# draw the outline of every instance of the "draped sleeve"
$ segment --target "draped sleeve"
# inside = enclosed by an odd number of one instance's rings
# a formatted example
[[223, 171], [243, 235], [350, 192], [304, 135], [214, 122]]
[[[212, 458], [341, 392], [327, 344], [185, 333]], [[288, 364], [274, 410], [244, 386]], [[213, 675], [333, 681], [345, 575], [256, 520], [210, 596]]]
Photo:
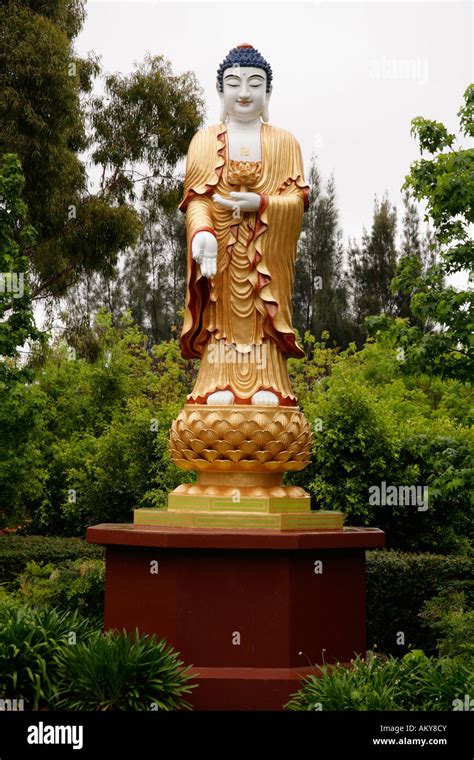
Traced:
[[213, 192], [219, 181], [225, 161], [224, 155], [225, 147], [225, 141], [223, 137], [225, 128], [223, 124], [201, 130], [194, 135], [188, 149], [183, 194], [183, 198], [178, 207], [181, 211], [186, 212], [190, 201], [197, 196], [208, 195]]
[[186, 299], [181, 337], [181, 352], [184, 358], [200, 358], [209, 337], [206, 327], [211, 289], [210, 281], [201, 275], [200, 267], [192, 257], [192, 242], [197, 232], [206, 230], [215, 235], [211, 196], [218, 184], [225, 161], [224, 156], [225, 142], [221, 135], [223, 129], [223, 124], [198, 131], [192, 139], [188, 151], [182, 201], [178, 207], [186, 216], [187, 248], [187, 276]]

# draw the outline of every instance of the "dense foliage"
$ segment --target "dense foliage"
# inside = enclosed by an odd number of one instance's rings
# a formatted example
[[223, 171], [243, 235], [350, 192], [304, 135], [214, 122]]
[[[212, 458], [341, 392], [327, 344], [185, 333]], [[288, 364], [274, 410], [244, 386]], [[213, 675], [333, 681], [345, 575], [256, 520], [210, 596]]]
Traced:
[[183, 663], [178, 658], [178, 654], [164, 639], [157, 641], [156, 636], [140, 636], [137, 629], [133, 635], [109, 631], [105, 634], [97, 633], [87, 642], [61, 650], [57, 658], [58, 672], [58, 686], [50, 702], [55, 709], [112, 711], [127, 710], [137, 710], [166, 711], [192, 708], [186, 697], [196, 685], [191, 683], [190, 666], [183, 668]]
[[22, 198], [25, 182], [19, 159], [13, 154], [3, 154], [0, 163], [0, 404], [10, 388], [10, 383], [16, 380], [31, 379], [31, 375], [17, 361], [19, 348], [29, 339], [40, 340], [42, 337], [35, 324], [31, 299], [31, 290], [27, 270], [27, 258], [24, 254], [23, 248], [34, 241], [36, 234], [34, 228], [26, 223], [27, 207]]
[[[85, 0], [12, 0], [0, 5], [0, 153], [15, 153], [21, 162], [26, 179], [24, 199], [28, 207], [28, 220], [38, 232], [37, 240], [25, 248], [29, 271], [34, 279], [33, 295], [40, 298], [63, 295], [79, 278], [98, 273], [112, 278], [119, 254], [137, 242], [142, 226], [139, 213], [132, 203], [136, 198], [159, 194], [162, 201], [169, 192], [175, 204], [178, 184], [172, 170], [185, 155], [188, 144], [203, 120], [202, 92], [193, 73], [187, 72], [177, 75], [164, 57], [147, 55], [131, 75], [107, 74], [99, 95], [93, 92], [94, 81], [101, 73], [100, 56], [92, 52], [82, 59], [74, 51], [74, 41], [82, 28], [86, 15]], [[94, 194], [85, 157], [87, 151], [100, 173], [100, 186]]]
[[444, 654], [454, 654], [454, 642], [461, 634], [464, 638], [463, 646], [468, 647], [474, 636], [474, 627], [467, 613], [474, 605], [474, 558], [456, 555], [436, 555], [428, 553], [406, 553], [385, 550], [368, 552], [366, 567], [367, 613], [367, 647], [380, 652], [401, 656], [411, 648], [419, 648], [431, 655], [439, 651], [439, 640], [446, 635], [446, 641], [440, 651]]
[[22, 535], [15, 533], [11, 533], [4, 535], [0, 535], [0, 573], [1, 583], [10, 589], [14, 590], [18, 588], [20, 575], [24, 572], [29, 561], [41, 564], [57, 564], [78, 559], [85, 561], [92, 559], [103, 559], [105, 551], [104, 547], [94, 544], [90, 544], [79, 538], [69, 538], [52, 536]]
[[[4, 486], [0, 493], [0, 504], [5, 525], [31, 520], [30, 529], [50, 534], [83, 535], [87, 525], [96, 522], [130, 522], [135, 506], [165, 506], [168, 492], [191, 476], [172, 465], [168, 450], [169, 430], [196, 376], [194, 363], [181, 359], [178, 341], [163, 342], [147, 352], [144, 337], [129, 321], [113, 328], [107, 315], [100, 314], [93, 333], [94, 348], [78, 343], [72, 347], [60, 341], [46, 349], [34, 364], [36, 383], [16, 383], [0, 411], [4, 433], [0, 472]], [[347, 525], [376, 525], [387, 530], [389, 546], [409, 551], [464, 552], [469, 550], [472, 527], [472, 506], [468, 498], [472, 475], [469, 452], [471, 447], [469, 389], [459, 381], [419, 375], [412, 377], [402, 371], [396, 349], [388, 340], [369, 343], [360, 351], [350, 348], [342, 354], [307, 336], [308, 359], [289, 361], [295, 391], [314, 432], [312, 466], [287, 478], [309, 489], [315, 508], [344, 510]], [[391, 486], [415, 488], [427, 498], [427, 503], [371, 503], [371, 489]], [[82, 356], [86, 349], [93, 359]]]
[[41, 564], [34, 561], [28, 562], [26, 569], [20, 576], [18, 596], [28, 604], [34, 607], [54, 607], [72, 611], [76, 610], [83, 616], [95, 621], [101, 627], [104, 611], [104, 597], [105, 565], [103, 560], [84, 559], [67, 560], [56, 566], [51, 563]]
[[84, 346], [68, 347], [63, 340], [50, 347], [36, 366], [36, 382], [28, 385], [16, 383], [0, 410], [3, 429], [0, 479], [3, 484], [0, 503], [5, 522], [13, 523], [32, 518], [34, 529], [49, 533], [83, 534], [86, 525], [94, 521], [130, 521], [132, 508], [141, 504], [162, 502], [167, 492], [183, 480], [183, 475], [170, 463], [167, 445], [170, 425], [184, 399], [194, 367], [180, 358], [177, 342], [156, 346], [150, 356], [146, 350], [144, 337], [129, 322], [116, 329], [112, 328], [108, 316], [100, 315], [96, 324], [95, 361], [83, 359]]
[[420, 650], [412, 650], [400, 660], [396, 658], [381, 659], [370, 655], [366, 661], [356, 657], [351, 668], [340, 665], [315, 667], [316, 674], [306, 677], [301, 689], [286, 705], [286, 709], [309, 711], [345, 710], [408, 711], [416, 710], [429, 711], [451, 711], [456, 704], [455, 700], [463, 701], [465, 694], [472, 693], [473, 683], [472, 670], [460, 661], [449, 658], [429, 658]]
[[[472, 504], [468, 498], [472, 481], [469, 388], [455, 380], [442, 380], [423, 375], [407, 376], [401, 369], [396, 347], [387, 342], [368, 343], [360, 352], [351, 349], [339, 354], [313, 342], [314, 351], [311, 363], [291, 362], [300, 403], [314, 430], [313, 460], [311, 466], [302, 472], [291, 476], [291, 480], [306, 487], [312, 495], [314, 508], [345, 510], [347, 524], [375, 525], [387, 530], [389, 546], [406, 550], [428, 550], [443, 552], [468, 550], [472, 537]], [[381, 488], [390, 486], [418, 488], [427, 498], [427, 504], [389, 503], [371, 504], [371, 489]]]
[[56, 657], [60, 649], [86, 639], [93, 633], [90, 624], [76, 612], [58, 611], [48, 607], [40, 609], [21, 604], [12, 598], [3, 594], [0, 597], [0, 692], [5, 699], [23, 699], [34, 710], [49, 699], [57, 678], [57, 668]]
[[[472, 335], [473, 325], [472, 309], [473, 301], [472, 291], [445, 284], [446, 275], [463, 272], [472, 274], [474, 243], [472, 239], [472, 225], [474, 221], [474, 148], [454, 148], [455, 135], [450, 133], [442, 123], [418, 117], [412, 120], [412, 134], [417, 136], [421, 152], [431, 154], [432, 158], [423, 157], [412, 165], [404, 185], [419, 201], [423, 200], [427, 207], [426, 219], [432, 220], [436, 240], [441, 250], [441, 259], [423, 272], [418, 258], [409, 252], [400, 259], [396, 277], [392, 280], [392, 292], [399, 290], [409, 299], [414, 321], [389, 318], [386, 314], [378, 315], [374, 310], [368, 321], [371, 332], [385, 332], [396, 338], [403, 355], [406, 371], [412, 374], [423, 372], [470, 381], [473, 373]], [[458, 113], [461, 134], [470, 139], [474, 134], [474, 85], [470, 84], [464, 94], [464, 102]], [[424, 330], [420, 325], [430, 325], [430, 330]]]
[[189, 709], [190, 705], [185, 697], [195, 685], [191, 684], [190, 665], [184, 667], [176, 652], [164, 639], [157, 641], [155, 636], [110, 632], [103, 634], [76, 611], [59, 611], [48, 606], [32, 607], [17, 600], [14, 596], [2, 593], [0, 597], [0, 691], [4, 699], [23, 699], [29, 709], [44, 708], [74, 710], [164, 710]]

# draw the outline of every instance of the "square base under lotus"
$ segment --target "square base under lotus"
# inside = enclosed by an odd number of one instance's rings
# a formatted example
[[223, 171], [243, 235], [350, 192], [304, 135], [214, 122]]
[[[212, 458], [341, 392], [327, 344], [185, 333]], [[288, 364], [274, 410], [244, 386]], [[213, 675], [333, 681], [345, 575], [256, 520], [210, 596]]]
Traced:
[[342, 530], [344, 517], [343, 512], [335, 511], [311, 510], [309, 496], [296, 498], [242, 497], [236, 502], [232, 497], [214, 496], [196, 496], [172, 493], [168, 499], [168, 508], [157, 509], [153, 508], [143, 508], [134, 510], [134, 525], [147, 526], [162, 526], [192, 528], [226, 528], [290, 530]]

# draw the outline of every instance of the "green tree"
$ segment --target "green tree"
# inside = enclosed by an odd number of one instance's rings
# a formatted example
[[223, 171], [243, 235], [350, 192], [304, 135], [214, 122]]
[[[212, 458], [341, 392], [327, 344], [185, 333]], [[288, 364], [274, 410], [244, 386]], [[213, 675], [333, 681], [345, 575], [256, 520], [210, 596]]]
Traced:
[[308, 330], [319, 340], [323, 333], [329, 333], [330, 341], [343, 346], [347, 345], [349, 334], [347, 318], [347, 296], [343, 274], [343, 251], [341, 242], [342, 232], [339, 225], [334, 175], [328, 179], [324, 193], [321, 187], [321, 179], [314, 157], [309, 172], [309, 182], [311, 190], [311, 203], [303, 219], [302, 231], [296, 264], [294, 296], [294, 324], [303, 336]]
[[183, 306], [185, 301], [186, 263], [186, 235], [184, 217], [178, 210], [164, 211], [155, 205], [148, 204], [142, 214], [144, 230], [136, 250], [127, 254], [124, 267], [123, 284], [126, 305], [132, 314], [135, 322], [150, 338], [150, 342], [155, 343], [161, 340], [168, 340], [181, 328]]
[[65, 333], [72, 344], [88, 333], [92, 337], [92, 324], [95, 314], [104, 307], [111, 315], [113, 325], [119, 326], [125, 311], [130, 311], [134, 322], [148, 338], [149, 346], [163, 340], [168, 340], [178, 333], [181, 327], [183, 307], [185, 300], [186, 264], [186, 235], [184, 217], [177, 209], [165, 210], [153, 198], [144, 204], [140, 213], [143, 230], [137, 245], [127, 250], [110, 278], [97, 273], [82, 277], [78, 283], [70, 288], [63, 302], [61, 317], [65, 326]]
[[105, 78], [106, 95], [92, 99], [91, 111], [92, 139], [93, 147], [92, 160], [101, 167], [100, 196], [115, 202], [141, 202], [138, 217], [142, 232], [136, 246], [125, 246], [120, 257], [107, 271], [84, 272], [67, 294], [63, 304], [63, 317], [70, 340], [75, 333], [85, 338], [88, 331], [92, 341], [91, 326], [98, 310], [104, 307], [112, 314], [113, 324], [118, 325], [124, 311], [130, 310], [135, 321], [149, 337], [150, 344], [169, 338], [178, 330], [185, 296], [186, 250], [184, 218], [176, 210], [181, 192], [181, 184], [175, 172], [176, 164], [186, 152], [190, 139], [201, 123], [203, 102], [193, 74], [185, 73], [175, 77], [169, 63], [159, 56], [148, 56], [129, 76], [112, 75]]
[[370, 233], [364, 229], [361, 246], [353, 242], [349, 249], [348, 281], [351, 295], [351, 306], [356, 327], [357, 343], [362, 344], [365, 338], [364, 321], [366, 317], [384, 312], [393, 313], [395, 309], [395, 299], [390, 289], [390, 284], [396, 270], [397, 253], [395, 240], [397, 219], [395, 207], [390, 204], [388, 197], [384, 196], [381, 202], [375, 197], [373, 219]]
[[0, 161], [0, 393], [7, 388], [15, 380], [19, 380], [27, 374], [18, 362], [18, 352], [27, 340], [41, 340], [41, 336], [34, 323], [30, 290], [27, 273], [27, 260], [23, 250], [34, 241], [36, 233], [32, 226], [26, 223], [27, 207], [22, 198], [25, 181], [18, 158], [12, 154], [5, 154]]
[[135, 69], [130, 75], [112, 74], [105, 77], [105, 91], [103, 95], [92, 97], [90, 107], [92, 161], [102, 169], [100, 188], [103, 196], [122, 202], [139, 198], [145, 201], [157, 196], [162, 206], [169, 209], [175, 207], [179, 201], [181, 187], [174, 174], [177, 163], [185, 156], [191, 139], [202, 123], [204, 115], [203, 94], [192, 71], [175, 76], [170, 63], [162, 56], [146, 54], [143, 63], [135, 64]]
[[[417, 264], [420, 272], [425, 272], [437, 262], [439, 254], [437, 243], [429, 226], [422, 233], [420, 216], [417, 204], [409, 190], [405, 190], [403, 194], [404, 211], [401, 246], [399, 254], [399, 262], [406, 257], [411, 257], [412, 261]], [[412, 313], [410, 306], [412, 297], [414, 293], [413, 289], [409, 290], [405, 288], [403, 292], [395, 292], [396, 314], [401, 317], [408, 317], [414, 323], [425, 330], [431, 329], [432, 324], [417, 320]]]
[[[139, 217], [131, 204], [137, 196], [136, 185], [144, 188], [159, 183], [164, 192], [178, 192], [170, 186], [170, 171], [186, 151], [189, 141], [202, 122], [202, 99], [194, 74], [173, 75], [170, 65], [161, 56], [150, 57], [130, 76], [110, 75], [106, 77], [104, 95], [92, 97], [93, 79], [100, 73], [99, 61], [94, 54], [83, 60], [74, 54], [73, 43], [84, 22], [84, 0], [12, 0], [0, 6], [0, 152], [16, 153], [21, 160], [25, 176], [25, 199], [29, 210], [28, 220], [38, 232], [37, 241], [25, 251], [35, 280], [32, 290], [33, 298], [59, 297], [81, 276], [97, 272], [107, 276], [113, 275], [118, 253], [135, 244], [141, 228]], [[102, 169], [100, 186], [96, 195], [89, 192], [86, 168], [79, 155], [91, 150], [93, 162]]]
[[106, 266], [108, 257], [113, 256], [120, 247], [135, 240], [138, 229], [134, 213], [127, 207], [115, 208], [88, 193], [85, 169], [77, 155], [88, 147], [81, 96], [91, 90], [93, 78], [100, 70], [96, 58], [81, 59], [74, 55], [72, 44], [84, 21], [84, 3], [79, 0], [14, 0], [0, 6], [0, 153], [15, 153], [20, 158], [25, 176], [24, 197], [28, 207], [28, 221], [37, 230], [37, 239], [25, 251], [32, 276], [31, 290], [33, 297], [63, 291], [75, 272]]
[[[415, 198], [427, 202], [425, 220], [432, 220], [435, 239], [440, 249], [440, 261], [423, 272], [418, 258], [410, 254], [401, 258], [391, 291], [411, 294], [410, 309], [415, 319], [422, 324], [423, 328], [406, 320], [393, 320], [385, 316], [368, 320], [368, 326], [371, 333], [390, 335], [392, 340], [403, 350], [404, 366], [407, 372], [426, 372], [467, 380], [472, 377], [472, 293], [446, 284], [446, 275], [471, 270], [474, 246], [469, 228], [474, 221], [474, 148], [453, 148], [456, 138], [439, 122], [418, 117], [413, 119], [411, 132], [418, 138], [421, 152], [428, 152], [432, 158], [422, 158], [412, 164], [403, 187], [411, 190]], [[458, 112], [461, 133], [468, 138], [474, 136], [474, 85], [469, 85], [464, 94], [464, 103]]]
[[26, 222], [27, 206], [22, 198], [25, 182], [19, 159], [14, 154], [4, 154], [0, 162], [0, 431], [0, 514], [5, 507], [11, 513], [15, 511], [14, 504], [33, 497], [41, 489], [44, 477], [41, 458], [38, 448], [32, 437], [42, 411], [42, 399], [37, 385], [31, 382], [35, 372], [22, 360], [21, 349], [32, 342], [45, 343], [45, 337], [35, 326], [31, 301], [30, 286], [24, 249], [34, 241], [36, 231]]

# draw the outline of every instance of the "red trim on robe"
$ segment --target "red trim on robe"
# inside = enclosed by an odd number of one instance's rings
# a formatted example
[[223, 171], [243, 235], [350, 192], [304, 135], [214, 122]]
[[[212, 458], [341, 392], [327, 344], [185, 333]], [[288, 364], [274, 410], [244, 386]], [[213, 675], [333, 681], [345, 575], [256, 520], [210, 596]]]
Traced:
[[[197, 279], [197, 263], [192, 256], [192, 241], [197, 233], [203, 231], [208, 231], [216, 237], [214, 230], [207, 226], [196, 229], [191, 238], [188, 249], [188, 264], [191, 268], [191, 274], [189, 283], [190, 295], [189, 306], [192, 316], [192, 322], [193, 326], [190, 331], [180, 338], [180, 345], [182, 357], [187, 359], [200, 358], [207, 340], [201, 340], [201, 344], [192, 339], [194, 335], [199, 333], [202, 322], [203, 314], [210, 300], [210, 283], [208, 278], [202, 276]], [[206, 330], [209, 337], [210, 332]]]

